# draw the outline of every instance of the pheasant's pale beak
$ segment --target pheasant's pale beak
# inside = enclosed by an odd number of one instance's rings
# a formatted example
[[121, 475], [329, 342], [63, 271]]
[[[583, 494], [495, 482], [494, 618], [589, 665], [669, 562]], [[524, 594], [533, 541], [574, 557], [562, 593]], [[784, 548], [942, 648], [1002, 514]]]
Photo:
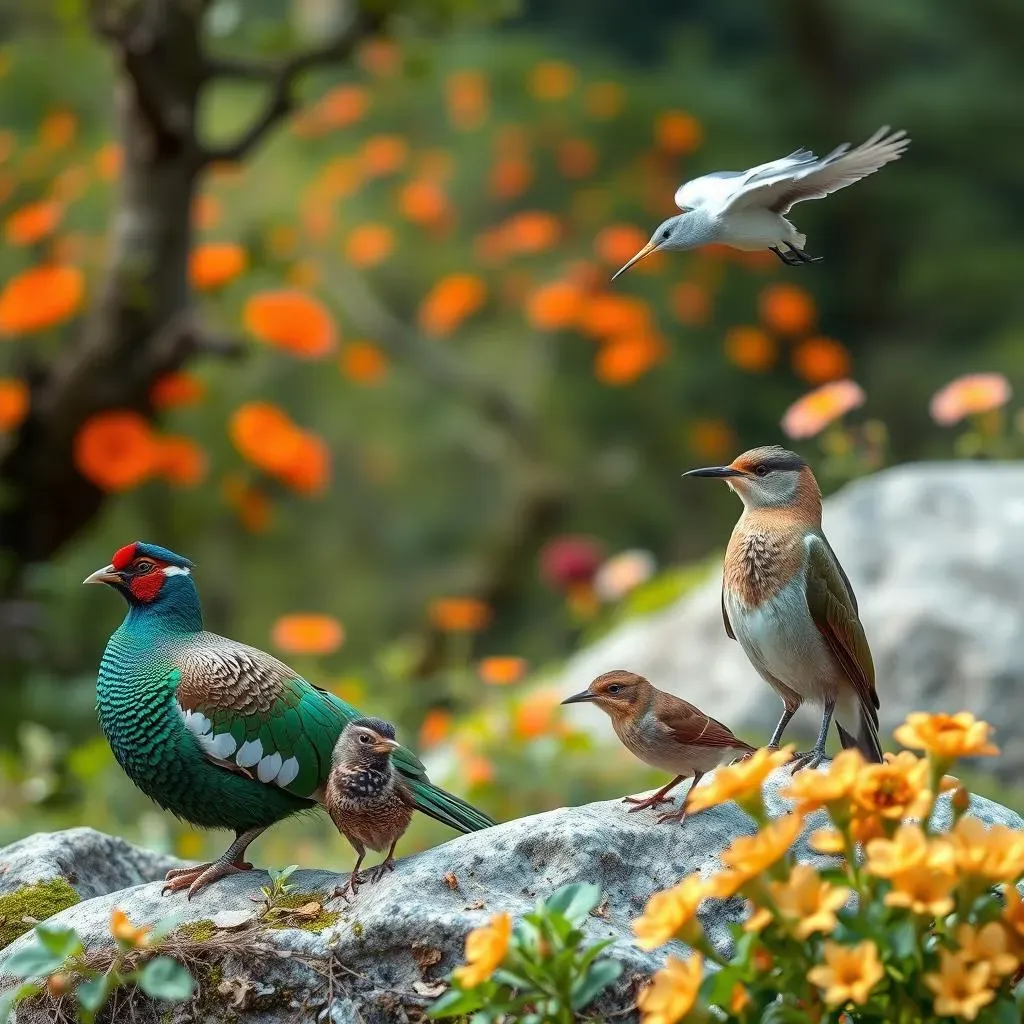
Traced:
[[392, 739], [380, 737], [372, 748], [373, 752], [383, 754], [389, 754], [400, 747], [400, 743]]
[[561, 704], [565, 705], [569, 704], [587, 702], [593, 702], [595, 699], [595, 694], [588, 690], [586, 690], [569, 697], [563, 700]]
[[122, 583], [122, 578], [112, 564], [97, 570], [85, 578], [83, 584], [98, 583], [104, 583], [114, 585]]
[[659, 246], [658, 242], [652, 239], [632, 258], [621, 268], [614, 274], [611, 280], [613, 281], [632, 266], [653, 252], [657, 250]]
[[682, 474], [683, 477], [693, 476], [698, 477], [725, 478], [747, 476], [744, 472], [731, 466], [719, 466], [693, 469]]

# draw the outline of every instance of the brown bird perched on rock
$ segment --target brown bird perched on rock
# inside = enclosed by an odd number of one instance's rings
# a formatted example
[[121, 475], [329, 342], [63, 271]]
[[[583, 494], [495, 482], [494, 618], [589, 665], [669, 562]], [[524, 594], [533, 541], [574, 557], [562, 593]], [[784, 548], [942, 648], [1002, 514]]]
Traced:
[[810, 752], [795, 754], [793, 771], [817, 765], [824, 757], [828, 732], [834, 716], [843, 748], [857, 747], [869, 762], [883, 762], [878, 735], [878, 701], [872, 657], [859, 616], [856, 598], [847, 577], [823, 533], [821, 494], [813, 473], [801, 456], [778, 446], [764, 446], [742, 453], [730, 465], [692, 470], [682, 475], [724, 479], [745, 505], [732, 534], [724, 561], [722, 608], [727, 636], [737, 640], [755, 669], [783, 700], [784, 710], [769, 745], [778, 748], [786, 726], [805, 699], [824, 706], [818, 739]]
[[[693, 778], [686, 796], [707, 772], [753, 752], [755, 748], [735, 736], [729, 728], [684, 700], [654, 687], [647, 679], [635, 673], [621, 669], [607, 672], [593, 680], [588, 689], [565, 699], [562, 704], [591, 702], [608, 714], [618, 738], [638, 758], [653, 767], [673, 773], [675, 777], [649, 798], [624, 797], [624, 802], [635, 804], [631, 812], [668, 802], [667, 794], [683, 780]], [[662, 813], [657, 821], [683, 821], [686, 814], [685, 797], [678, 811]]]
[[371, 881], [378, 881], [385, 872], [394, 868], [394, 850], [398, 841], [408, 828], [415, 804], [413, 794], [404, 779], [392, 764], [391, 755], [400, 745], [395, 738], [395, 729], [390, 723], [376, 718], [358, 718], [348, 723], [340, 735], [333, 752], [331, 771], [324, 792], [323, 803], [335, 824], [357, 852], [357, 860], [347, 883], [335, 892], [342, 896], [349, 888], [354, 895], [363, 879], [358, 872], [368, 849], [379, 852], [387, 849], [387, 856], [374, 872]]

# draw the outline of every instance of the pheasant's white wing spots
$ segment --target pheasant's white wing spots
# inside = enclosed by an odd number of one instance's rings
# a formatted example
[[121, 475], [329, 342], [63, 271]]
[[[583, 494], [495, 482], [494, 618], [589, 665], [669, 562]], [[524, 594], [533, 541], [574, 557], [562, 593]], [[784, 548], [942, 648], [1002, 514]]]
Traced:
[[237, 743], [230, 733], [224, 733], [214, 737], [210, 743], [206, 747], [213, 756], [223, 759], [229, 758], [235, 751], [237, 747]]
[[285, 787], [289, 785], [297, 776], [299, 772], [299, 764], [297, 758], [293, 756], [283, 762], [275, 780], [278, 786]]
[[257, 778], [262, 782], [269, 783], [275, 780], [282, 766], [282, 759], [280, 753], [276, 752], [264, 757], [259, 761], [257, 768]]
[[263, 756], [263, 750], [262, 745], [259, 739], [254, 739], [242, 744], [235, 758], [237, 764], [241, 767], [247, 768], [252, 767], [258, 763]]

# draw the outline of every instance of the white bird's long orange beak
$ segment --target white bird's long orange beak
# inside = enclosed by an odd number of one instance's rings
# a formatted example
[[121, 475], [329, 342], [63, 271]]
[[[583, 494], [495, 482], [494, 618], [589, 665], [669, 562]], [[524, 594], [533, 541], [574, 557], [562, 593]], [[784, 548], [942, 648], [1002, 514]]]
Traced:
[[614, 274], [611, 280], [613, 281], [632, 266], [659, 248], [659, 245], [653, 238], [633, 257], [621, 268]]

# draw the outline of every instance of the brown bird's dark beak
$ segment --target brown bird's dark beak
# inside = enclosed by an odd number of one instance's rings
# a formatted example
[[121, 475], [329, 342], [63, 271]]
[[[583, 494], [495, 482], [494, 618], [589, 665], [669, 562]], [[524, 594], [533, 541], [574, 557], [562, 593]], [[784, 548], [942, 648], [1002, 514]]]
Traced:
[[390, 754], [401, 746], [396, 740], [382, 737], [371, 748], [373, 752], [383, 754]]
[[101, 583], [115, 585], [123, 583], [123, 580], [112, 564], [97, 570], [85, 578], [82, 584]]
[[730, 466], [718, 466], [693, 469], [682, 474], [683, 478], [691, 476], [698, 477], [720, 478], [741, 477], [747, 475], [742, 471]]
[[595, 696], [590, 690], [586, 690], [569, 697], [563, 700], [561, 704], [565, 705], [569, 704], [587, 702], [591, 702], [595, 700]]

